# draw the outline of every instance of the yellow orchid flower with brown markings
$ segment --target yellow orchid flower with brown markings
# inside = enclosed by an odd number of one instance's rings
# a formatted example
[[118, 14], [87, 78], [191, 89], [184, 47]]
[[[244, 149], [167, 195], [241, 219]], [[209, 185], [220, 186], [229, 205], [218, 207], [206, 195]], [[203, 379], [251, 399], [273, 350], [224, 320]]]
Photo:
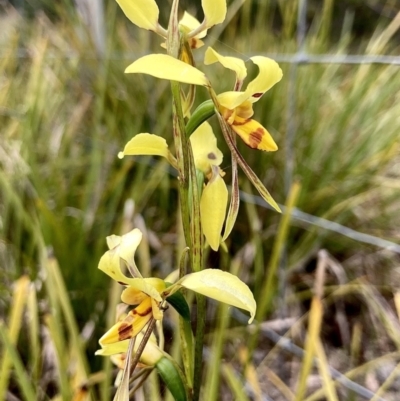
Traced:
[[[125, 287], [121, 297], [122, 302], [128, 305], [138, 305], [130, 311], [124, 319], [118, 322], [105, 333], [99, 341], [103, 351], [99, 350], [97, 354], [105, 355], [118, 354], [126, 351], [127, 340], [134, 338], [142, 331], [152, 318], [158, 320], [163, 319], [163, 302], [183, 287], [222, 302], [247, 310], [251, 315], [249, 320], [250, 324], [255, 315], [256, 305], [252, 292], [239, 278], [229, 273], [214, 269], [207, 269], [186, 275], [174, 284], [168, 285], [164, 280], [157, 278], [143, 278], [136, 266], [134, 259], [135, 252], [142, 238], [142, 234], [139, 229], [135, 229], [121, 237], [114, 235], [106, 238], [109, 249], [100, 260], [98, 268]], [[127, 277], [120, 268], [125, 265], [130, 272], [134, 272], [134, 277]]]
[[[226, 0], [202, 0], [202, 6], [204, 15], [204, 19], [201, 23], [187, 12], [184, 13], [183, 17], [179, 22], [181, 29], [185, 35], [186, 39], [189, 43], [191, 48], [194, 49], [201, 47], [203, 43], [200, 39], [206, 36], [207, 30], [215, 25], [219, 24], [224, 21], [226, 14]], [[141, 28], [152, 31], [167, 39], [167, 32], [159, 23], [159, 9], [155, 0], [116, 0], [126, 16], [131, 22]]]
[[210, 47], [206, 51], [204, 61], [206, 65], [212, 64], [218, 62], [226, 68], [236, 72], [236, 80], [233, 91], [221, 93], [217, 96], [219, 107], [219, 111], [224, 119], [249, 147], [265, 151], [276, 151], [278, 148], [272, 137], [266, 129], [259, 123], [255, 120], [251, 118], [254, 114], [253, 107], [253, 103], [257, 102], [265, 92], [282, 79], [282, 71], [277, 63], [273, 60], [269, 58], [260, 56], [251, 57], [252, 62], [258, 66], [259, 72], [255, 79], [250, 82], [245, 91], [240, 91], [243, 81], [247, 74], [247, 71], [243, 61], [237, 58], [222, 56]]

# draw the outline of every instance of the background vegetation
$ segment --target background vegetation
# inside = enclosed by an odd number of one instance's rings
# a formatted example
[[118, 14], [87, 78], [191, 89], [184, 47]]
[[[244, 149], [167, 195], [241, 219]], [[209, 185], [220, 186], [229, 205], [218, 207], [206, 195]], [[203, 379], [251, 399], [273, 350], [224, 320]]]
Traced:
[[[147, 158], [117, 160], [116, 154], [133, 135], [143, 131], [165, 136], [171, 144], [169, 84], [148, 77], [124, 76], [123, 68], [140, 55], [159, 49], [159, 38], [130, 25], [112, 1], [106, 4], [105, 23], [106, 43], [103, 58], [96, 50], [89, 30], [70, 3], [42, 3], [42, 10], [26, 9], [24, 16], [8, 5], [1, 10], [0, 55], [0, 316], [1, 352], [0, 399], [94, 399], [110, 399], [112, 370], [107, 360], [93, 357], [100, 336], [112, 322], [119, 291], [96, 266], [106, 248], [105, 237], [113, 233], [120, 235], [136, 225], [146, 232], [146, 239], [140, 249], [139, 262], [143, 274], [165, 276], [176, 267], [183, 240], [177, 215], [177, 197], [174, 176], [163, 161]], [[209, 304], [207, 359], [204, 399], [343, 400], [372, 399], [369, 389], [377, 399], [395, 400], [399, 390], [400, 337], [399, 248], [400, 230], [399, 198], [400, 64], [281, 63], [285, 78], [255, 106], [256, 116], [272, 133], [281, 150], [273, 154], [261, 154], [243, 146], [240, 150], [279, 203], [286, 203], [293, 214], [278, 215], [259, 202], [243, 175], [240, 185], [244, 193], [238, 223], [228, 244], [229, 254], [209, 252], [209, 266], [234, 271], [253, 288], [261, 311], [257, 317], [262, 324], [260, 334], [243, 324], [243, 314]], [[396, 2], [369, 2], [364, 8], [357, 3], [328, 0], [309, 3], [302, 52], [315, 55], [325, 54], [398, 55], [400, 19]], [[207, 43], [223, 53], [246, 58], [254, 54], [274, 54], [279, 61], [299, 50], [297, 22], [300, 1], [248, 1], [239, 9], [240, 1], [230, 1], [228, 24], [211, 30]], [[219, 69], [206, 67], [215, 85], [222, 90], [230, 88], [232, 78]], [[167, 339], [172, 353], [180, 351], [175, 339], [175, 316], [171, 313], [166, 321]], [[365, 389], [346, 387], [330, 378], [328, 364]], [[161, 399], [164, 391], [152, 377], [151, 400]], [[377, 238], [358, 236], [352, 240], [343, 226]], [[378, 10], [365, 26], [359, 13], [369, 13]], [[228, 152], [222, 167], [230, 174]], [[291, 340], [278, 346], [279, 335]], [[312, 357], [317, 355], [319, 363], [312, 368]]]

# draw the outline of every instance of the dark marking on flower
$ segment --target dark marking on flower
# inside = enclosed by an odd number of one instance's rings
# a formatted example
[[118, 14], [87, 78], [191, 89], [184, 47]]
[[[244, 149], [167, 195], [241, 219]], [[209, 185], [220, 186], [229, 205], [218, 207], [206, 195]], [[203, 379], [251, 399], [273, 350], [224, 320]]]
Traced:
[[150, 307], [143, 312], [139, 312], [136, 307], [132, 312], [134, 315], [138, 315], [142, 317], [147, 315], [148, 314], [152, 311], [152, 308]]
[[192, 39], [191, 37], [190, 44], [191, 49], [197, 49], [198, 44], [198, 40], [194, 37]]
[[213, 152], [209, 152], [211, 153], [208, 153], [207, 158], [208, 156], [208, 159], [212, 160], [216, 160], [217, 157], [216, 156]]
[[254, 98], [259, 98], [265, 93], [255, 93], [251, 96]]
[[260, 127], [256, 130], [254, 131], [249, 134], [249, 146], [252, 148], [258, 148], [258, 146], [261, 142], [264, 135], [264, 132], [262, 128]]
[[129, 324], [125, 322], [122, 322], [119, 327], [118, 330], [118, 337], [119, 341], [122, 341], [128, 339], [132, 337], [133, 329], [133, 328], [132, 324]]
[[125, 285], [124, 286], [128, 285], [128, 284], [121, 281], [119, 281], [117, 282], [121, 285]]

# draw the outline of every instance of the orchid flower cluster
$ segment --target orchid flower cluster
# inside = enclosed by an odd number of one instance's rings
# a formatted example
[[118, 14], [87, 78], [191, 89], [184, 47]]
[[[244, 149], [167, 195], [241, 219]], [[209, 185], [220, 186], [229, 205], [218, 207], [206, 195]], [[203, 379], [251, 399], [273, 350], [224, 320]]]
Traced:
[[[204, 65], [218, 64], [236, 74], [232, 90], [217, 94], [208, 77], [195, 66], [192, 51], [204, 45], [203, 41], [208, 29], [224, 21], [226, 13], [226, 0], [202, 0], [204, 19], [201, 23], [187, 12], [178, 20], [178, 0], [173, 0], [168, 28], [163, 28], [159, 23], [159, 10], [155, 0], [117, 0], [125, 15], [138, 27], [154, 32], [166, 40], [159, 44], [166, 49], [166, 53], [152, 54], [141, 57], [126, 68], [125, 73], [144, 74], [171, 81], [172, 99], [172, 117], [171, 130], [173, 134], [175, 155], [164, 137], [148, 133], [139, 133], [132, 138], [118, 156], [150, 155], [164, 157], [178, 173], [180, 206], [185, 237], [187, 247], [176, 279], [144, 278], [135, 263], [135, 252], [143, 236], [138, 228], [122, 236], [113, 235], [107, 238], [108, 250], [100, 260], [99, 268], [124, 287], [121, 297], [123, 304], [131, 308], [100, 340], [101, 348], [97, 355], [110, 355], [124, 368], [115, 400], [129, 400], [130, 375], [137, 363], [156, 368], [177, 400], [198, 400], [201, 369], [202, 335], [201, 326], [204, 322], [204, 296], [247, 310], [250, 314], [249, 324], [254, 319], [257, 304], [249, 287], [234, 275], [217, 269], [205, 268], [203, 250], [207, 245], [216, 252], [232, 231], [239, 209], [238, 164], [263, 198], [279, 212], [278, 206], [260, 180], [247, 164], [236, 146], [236, 134], [251, 148], [266, 151], [277, 151], [277, 146], [267, 129], [253, 118], [253, 104], [282, 78], [282, 71], [274, 60], [259, 55], [250, 59], [259, 69], [258, 75], [242, 90], [247, 73], [244, 61], [238, 58], [223, 56], [210, 47], [205, 52]], [[181, 325], [181, 343], [187, 350], [195, 337], [195, 351], [183, 353], [184, 373], [163, 349], [162, 321], [167, 305], [173, 306], [187, 323]], [[217, 138], [207, 120], [216, 115], [222, 135], [231, 153], [232, 179], [230, 196], [221, 167], [223, 156], [217, 145]], [[196, 336], [188, 335], [189, 307], [180, 289], [193, 290], [197, 295], [198, 320]], [[196, 97], [196, 87], [204, 87], [211, 98], [192, 111]], [[158, 335], [156, 339], [152, 331], [156, 326]]]

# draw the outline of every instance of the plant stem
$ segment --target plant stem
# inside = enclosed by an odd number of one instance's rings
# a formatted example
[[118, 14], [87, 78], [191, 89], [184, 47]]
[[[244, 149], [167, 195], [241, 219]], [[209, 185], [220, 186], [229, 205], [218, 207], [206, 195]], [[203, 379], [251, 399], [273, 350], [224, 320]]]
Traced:
[[195, 355], [194, 372], [193, 401], [198, 401], [200, 394], [202, 371], [203, 345], [205, 326], [206, 302], [205, 296], [196, 293], [197, 307], [197, 321], [196, 332]]

